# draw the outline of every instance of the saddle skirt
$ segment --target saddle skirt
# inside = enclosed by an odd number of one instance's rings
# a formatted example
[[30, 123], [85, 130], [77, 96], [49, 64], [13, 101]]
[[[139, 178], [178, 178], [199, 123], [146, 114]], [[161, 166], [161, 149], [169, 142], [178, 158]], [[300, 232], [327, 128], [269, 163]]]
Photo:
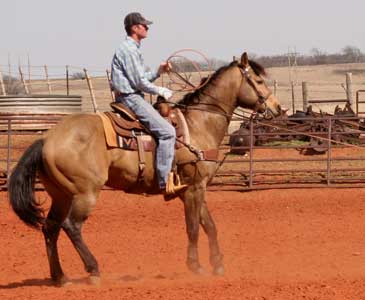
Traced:
[[[112, 103], [111, 106], [114, 110], [114, 112], [97, 113], [102, 118], [107, 145], [110, 147], [115, 147], [133, 151], [154, 151], [156, 144], [155, 140], [148, 130], [138, 120], [134, 113], [120, 103]], [[156, 108], [160, 113], [169, 123], [173, 125], [176, 131], [176, 138], [186, 144], [190, 144], [190, 137], [188, 127], [184, 116], [179, 108], [172, 108], [166, 103], [158, 103]], [[182, 147], [183, 143], [175, 142], [175, 149]]]

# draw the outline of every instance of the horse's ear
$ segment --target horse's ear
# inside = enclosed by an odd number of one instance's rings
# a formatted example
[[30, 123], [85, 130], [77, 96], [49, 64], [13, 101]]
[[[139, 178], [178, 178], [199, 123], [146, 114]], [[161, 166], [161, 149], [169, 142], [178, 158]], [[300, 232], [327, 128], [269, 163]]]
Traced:
[[249, 66], [249, 62], [247, 53], [245, 52], [244, 52], [241, 57], [241, 65], [247, 67]]

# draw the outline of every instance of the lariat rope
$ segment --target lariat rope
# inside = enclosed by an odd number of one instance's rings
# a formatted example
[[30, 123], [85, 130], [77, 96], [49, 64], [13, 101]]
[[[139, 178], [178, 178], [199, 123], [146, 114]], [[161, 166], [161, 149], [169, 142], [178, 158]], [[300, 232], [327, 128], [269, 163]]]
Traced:
[[[199, 51], [193, 49], [185, 48], [187, 49], [182, 49], [175, 52], [165, 61], [173, 66], [176, 64], [172, 61], [178, 58], [182, 58], [186, 60], [191, 63], [199, 74], [201, 80], [203, 78], [201, 73], [202, 71], [197, 62], [194, 61], [180, 54], [180, 53], [185, 52], [189, 52], [194, 53], [200, 55], [207, 64], [209, 74], [205, 82], [201, 83], [198, 85], [194, 85], [191, 81], [180, 74], [178, 70], [173, 70], [175, 69], [170, 70], [170, 73], [176, 75], [180, 80], [187, 85], [184, 85], [180, 83], [175, 81], [171, 76], [169, 76], [172, 83], [181, 87], [181, 90], [173, 90], [180, 92], [184, 91], [187, 92], [192, 92], [197, 90], [201, 88], [207, 84], [212, 74], [212, 68], [211, 63], [205, 54]], [[188, 85], [191, 88], [187, 88]]]
[[[174, 66], [173, 59], [179, 58], [183, 58], [190, 62], [195, 68], [199, 74], [202, 80], [201, 72], [200, 68], [196, 62], [185, 57], [179, 54], [185, 52], [192, 52], [201, 56], [202, 56], [207, 63], [209, 67], [208, 68], [210, 73], [205, 81], [196, 86], [187, 78], [183, 76], [176, 70], [173, 69], [169, 71], [177, 77], [186, 84], [184, 85], [175, 81], [170, 77], [173, 84], [179, 85], [184, 88], [176, 91], [182, 92], [181, 91], [193, 92], [201, 88], [207, 84], [212, 74], [211, 69], [212, 71], [211, 65], [208, 58], [202, 52], [192, 49], [187, 48], [179, 50], [173, 53], [166, 61]], [[241, 118], [243, 120], [248, 119], [245, 115], [234, 112], [231, 114], [226, 113], [223, 108], [223, 112], [219, 112], [211, 110], [207, 110], [202, 108], [189, 106], [190, 105], [166, 101], [168, 103], [191, 110], [197, 110], [209, 112], [217, 114], [224, 116], [229, 119], [234, 115]], [[338, 141], [331, 139], [307, 133], [299, 133], [302, 135], [333, 143], [350, 147], [358, 149], [362, 149], [363, 147], [344, 142]], [[258, 124], [275, 129], [279, 129], [291, 133], [295, 133], [298, 135], [297, 131], [289, 129], [289, 128], [276, 125], [268, 124], [255, 119], [255, 122]], [[224, 104], [228, 106], [227, 104], [223, 103], [211, 95], [207, 94], [207, 95], [215, 100], [220, 103]], [[250, 119], [254, 119], [257, 112], [255, 112], [250, 114]], [[203, 103], [201, 102], [196, 104], [209, 105], [213, 104]], [[191, 147], [197, 150], [192, 145]], [[188, 85], [191, 88], [187, 88]], [[192, 152], [196, 154], [194, 150]], [[185, 145], [189, 148], [189, 146]]]

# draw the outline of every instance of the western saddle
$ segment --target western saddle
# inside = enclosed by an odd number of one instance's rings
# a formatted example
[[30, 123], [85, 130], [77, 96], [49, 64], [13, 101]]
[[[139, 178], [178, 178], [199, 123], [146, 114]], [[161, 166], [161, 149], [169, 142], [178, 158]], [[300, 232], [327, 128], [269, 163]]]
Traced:
[[[156, 146], [156, 142], [147, 128], [139, 121], [134, 113], [121, 103], [112, 102], [110, 105], [114, 112], [106, 112], [104, 113], [108, 118], [117, 136], [119, 147], [124, 149], [138, 151], [139, 165], [139, 180], [143, 182], [146, 161], [145, 158], [145, 151], [153, 151]], [[176, 135], [178, 142], [175, 143], [175, 150], [189, 144], [190, 140], [188, 128], [184, 116], [178, 108], [172, 108], [165, 102], [164, 102], [159, 99], [154, 106], [167, 121], [175, 127], [176, 131]], [[171, 172], [169, 175], [166, 191], [167, 194], [173, 194], [187, 186], [181, 184], [178, 176], [175, 172]]]
[[[143, 181], [146, 162], [145, 157], [145, 152], [152, 151], [156, 148], [156, 142], [148, 129], [144, 127], [135, 114], [121, 103], [112, 102], [110, 105], [114, 112], [99, 113], [103, 123], [108, 146], [113, 147], [117, 147], [128, 150], [138, 151], [139, 164], [139, 181]], [[185, 146], [192, 152], [196, 154], [196, 159], [187, 162], [206, 161], [210, 161], [217, 162], [218, 156], [218, 149], [198, 150], [190, 144], [190, 136], [188, 127], [185, 118], [178, 107], [171, 108], [165, 100], [160, 96], [154, 106], [165, 119], [173, 125], [176, 131], [177, 142], [175, 144], [175, 150]], [[187, 186], [180, 183], [180, 179], [176, 172], [176, 162], [174, 162], [173, 170], [169, 175], [166, 188], [165, 199], [167, 195], [173, 195], [180, 190]]]

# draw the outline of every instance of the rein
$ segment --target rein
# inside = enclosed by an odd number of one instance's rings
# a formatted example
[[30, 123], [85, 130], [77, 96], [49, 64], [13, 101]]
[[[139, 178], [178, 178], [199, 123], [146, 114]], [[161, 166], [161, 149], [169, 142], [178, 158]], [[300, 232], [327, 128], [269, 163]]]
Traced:
[[[228, 124], [232, 117], [233, 113], [227, 113], [227, 111], [218, 104], [224, 105], [229, 107], [227, 108], [233, 108], [233, 112], [236, 106], [227, 104], [221, 101], [214, 96], [211, 95], [204, 91], [201, 91], [201, 93], [213, 99], [217, 104], [208, 103], [200, 102], [199, 95], [197, 96], [199, 101], [195, 104], [199, 105], [215, 106], [223, 112], [212, 110], [204, 109], [200, 107], [194, 106], [194, 101], [192, 105], [177, 103], [172, 103], [176, 106], [183, 107], [185, 111], [190, 110], [197, 110], [217, 114], [225, 117]], [[258, 97], [255, 107], [254, 111], [251, 116], [252, 117], [257, 114], [258, 107], [257, 103], [261, 104], [259, 105], [265, 104], [265, 116], [267, 113], [269, 108], [266, 104], [266, 100], [271, 96], [271, 91], [265, 95], [257, 88], [256, 84], [249, 73], [251, 67], [249, 66], [244, 67], [240, 65], [237, 65], [242, 75], [241, 83], [240, 88], [244, 80], [252, 87]], [[204, 156], [204, 151], [196, 148], [193, 145], [177, 140], [189, 149], [189, 151], [196, 155], [197, 159], [181, 162], [178, 164], [195, 163], [199, 161], [203, 161], [218, 162], [218, 159], [206, 159]], [[186, 79], [177, 72], [174, 73], [187, 84], [193, 87], [195, 91], [201, 88], [209, 82], [210, 76], [199, 87], [195, 87], [190, 81]]]
[[[257, 114], [258, 108], [257, 104], [261, 105], [265, 105], [265, 110], [263, 114], [265, 119], [269, 119], [269, 116], [273, 114], [270, 109], [266, 104], [266, 100], [270, 97], [272, 93], [270, 92], [265, 95], [258, 89], [255, 82], [249, 73], [249, 70], [252, 68], [249, 66], [244, 67], [239, 64], [237, 65], [242, 75], [242, 80], [241, 84], [246, 79], [247, 83], [252, 87], [256, 94], [258, 98], [252, 113], [251, 117], [253, 117]], [[185, 109], [186, 110], [197, 110], [204, 111], [221, 115], [226, 117], [228, 124], [234, 112], [231, 114], [226, 112], [219, 104], [231, 108], [235, 105], [229, 105], [221, 101], [220, 100], [204, 91], [201, 91], [201, 93], [213, 99], [217, 104], [198, 102], [196, 104], [200, 104], [209, 106], [209, 105], [217, 107], [224, 112], [218, 112], [213, 110], [209, 110], [197, 107], [191, 107], [194, 105], [172, 103]], [[194, 92], [206, 85], [211, 77], [211, 74], [200, 86], [196, 86], [176, 71], [171, 71], [175, 74], [183, 81], [187, 84], [194, 88]]]
[[195, 110], [207, 112], [217, 114], [226, 117], [228, 124], [232, 116], [233, 115], [226, 112], [220, 107], [216, 105], [209, 103], [203, 103], [201, 102], [197, 104], [208, 105], [216, 106], [222, 110], [224, 111], [222, 112], [217, 111], [213, 110], [210, 110], [198, 107], [192, 107], [191, 105], [183, 104], [179, 104], [172, 102], [167, 102], [173, 104], [176, 106], [182, 107], [185, 111], [190, 110]]

